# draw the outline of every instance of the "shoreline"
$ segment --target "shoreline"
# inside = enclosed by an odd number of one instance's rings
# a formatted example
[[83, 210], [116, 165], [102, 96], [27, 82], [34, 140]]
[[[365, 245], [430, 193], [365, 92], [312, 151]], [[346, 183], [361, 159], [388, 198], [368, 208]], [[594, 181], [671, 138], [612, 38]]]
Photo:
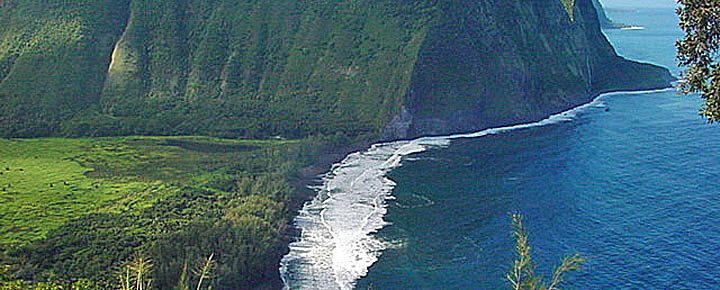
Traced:
[[280, 273], [279, 267], [282, 258], [287, 255], [290, 251], [289, 245], [300, 238], [301, 233], [301, 229], [294, 226], [294, 219], [298, 217], [304, 206], [315, 198], [318, 193], [315, 188], [323, 184], [322, 176], [331, 171], [334, 165], [340, 162], [349, 155], [355, 152], [359, 152], [365, 150], [377, 142], [373, 141], [366, 141], [347, 145], [337, 146], [332, 146], [320, 153], [310, 165], [304, 167], [295, 175], [291, 177], [288, 181], [296, 193], [289, 205], [289, 210], [291, 214], [291, 220], [288, 221], [287, 229], [283, 237], [282, 251], [275, 258], [277, 267], [273, 268], [273, 280], [266, 284], [270, 287], [266, 289], [286, 289]]
[[[300, 210], [309, 202], [318, 196], [317, 187], [323, 185], [322, 175], [331, 172], [335, 165], [340, 163], [349, 155], [356, 152], [364, 152], [375, 146], [389, 143], [406, 141], [410, 142], [422, 140], [450, 140], [464, 138], [476, 138], [492, 134], [496, 134], [508, 131], [552, 124], [571, 120], [575, 117], [574, 113], [590, 107], [603, 98], [617, 95], [630, 94], [648, 94], [669, 91], [674, 89], [673, 85], [651, 88], [641, 88], [633, 90], [618, 90], [593, 94], [590, 100], [569, 109], [549, 115], [542, 119], [508, 125], [482, 129], [477, 131], [464, 133], [456, 133], [444, 135], [423, 136], [418, 138], [383, 141], [362, 142], [345, 146], [334, 147], [327, 152], [320, 153], [316, 161], [310, 165], [302, 168], [291, 184], [296, 190], [297, 195], [290, 205], [293, 219], [288, 226], [288, 230], [284, 238], [283, 252], [281, 254], [280, 259], [290, 252], [289, 244], [299, 240], [302, 229], [294, 227], [294, 219], [298, 217]], [[278, 267], [277, 276], [278, 287], [285, 288]]]

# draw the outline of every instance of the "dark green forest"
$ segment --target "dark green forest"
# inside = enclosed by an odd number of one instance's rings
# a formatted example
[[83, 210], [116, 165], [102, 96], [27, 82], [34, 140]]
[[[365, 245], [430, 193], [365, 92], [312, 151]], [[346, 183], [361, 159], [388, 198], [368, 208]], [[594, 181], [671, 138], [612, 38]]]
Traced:
[[358, 136], [376, 134], [397, 109], [409, 81], [415, 58], [425, 35], [424, 23], [433, 12], [428, 3], [412, 1], [253, 1], [198, 0], [192, 1], [102, 1], [14, 1], [3, 1], [0, 14], [0, 118], [2, 136], [97, 136], [142, 134], [179, 135], [201, 134], [227, 137], [264, 138], [280, 135], [291, 139], [317, 134]]

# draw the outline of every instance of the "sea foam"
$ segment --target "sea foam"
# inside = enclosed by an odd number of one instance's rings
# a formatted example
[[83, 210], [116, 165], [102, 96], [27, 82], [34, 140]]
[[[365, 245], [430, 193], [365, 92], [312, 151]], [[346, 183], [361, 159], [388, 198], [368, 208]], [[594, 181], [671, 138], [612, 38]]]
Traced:
[[646, 27], [638, 26], [628, 26], [630, 27], [625, 27], [619, 28], [622, 30], [644, 30], [645, 28]]
[[431, 137], [377, 144], [373, 145], [366, 151], [353, 153], [332, 167], [331, 171], [322, 177], [323, 185], [314, 189], [318, 192], [317, 197], [305, 205], [294, 221], [294, 226], [302, 231], [298, 240], [290, 244], [290, 252], [281, 260], [280, 273], [286, 289], [353, 289], [357, 280], [367, 275], [369, 269], [378, 259], [384, 249], [388, 248], [390, 244], [373, 235], [388, 224], [383, 218], [387, 211], [387, 201], [392, 199], [392, 193], [395, 183], [386, 177], [388, 172], [400, 166], [405, 156], [426, 151], [430, 148], [448, 146], [453, 139], [464, 138], [475, 138], [512, 131], [571, 121], [583, 110], [603, 104], [600, 99], [616, 95], [645, 94], [673, 90], [671, 88], [662, 90], [608, 93], [601, 95], [591, 102], [536, 122], [488, 129], [473, 133]]

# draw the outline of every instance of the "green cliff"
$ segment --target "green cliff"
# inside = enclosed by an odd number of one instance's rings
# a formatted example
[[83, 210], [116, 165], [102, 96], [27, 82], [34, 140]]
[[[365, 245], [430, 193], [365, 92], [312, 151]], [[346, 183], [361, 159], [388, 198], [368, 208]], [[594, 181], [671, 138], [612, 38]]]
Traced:
[[561, 5], [546, 1], [509, 0], [505, 1], [481, 1], [459, 6], [455, 2], [442, 4], [440, 19], [430, 31], [419, 54], [406, 100], [405, 114], [399, 114], [395, 121], [402, 126], [391, 126], [394, 135], [405, 137], [452, 132], [468, 132], [496, 126], [534, 121], [589, 101], [599, 93], [618, 90], [649, 89], [668, 86], [672, 78], [666, 69], [626, 60], [618, 56], [599, 28], [595, 9], [589, 0], [576, 0], [571, 20]]
[[170, 135], [198, 134], [237, 138], [302, 137], [314, 134], [341, 135], [361, 140], [403, 137], [473, 130], [496, 124], [528, 120], [584, 102], [594, 93], [618, 89], [665, 86], [670, 78], [665, 70], [620, 60], [599, 30], [598, 21], [590, 0], [578, 0], [571, 9], [572, 21], [560, 0], [528, 1], [342, 1], [278, 0], [254, 1], [198, 0], [189, 1], [131, 0], [40, 1], [10, 0], [0, 2], [0, 136], [96, 136], [137, 134]]
[[[3, 37], [2, 48], [20, 45], [21, 49], [2, 51], [4, 70], [0, 91], [5, 104], [2, 108], [2, 136], [162, 134], [207, 134], [234, 137], [301, 137], [317, 133], [357, 136], [376, 133], [398, 108], [407, 87], [413, 64], [426, 30], [423, 26], [433, 7], [411, 1], [253, 1], [157, 1], [123, 3], [82, 3], [75, 9], [49, 4], [30, 4], [25, 1], [7, 2], [3, 10], [5, 29], [18, 36], [14, 39]], [[29, 11], [48, 17], [46, 26], [60, 30], [58, 39], [46, 38], [41, 31], [24, 23], [35, 21], [17, 17]], [[56, 14], [67, 15], [68, 22], [79, 23], [76, 30], [52, 22]], [[50, 47], [40, 51], [23, 43], [25, 38]], [[100, 13], [96, 6], [115, 12]]]
[[624, 24], [615, 22], [610, 19], [607, 15], [605, 11], [602, 3], [598, 0], [592, 0], [592, 2], [597, 11], [598, 18], [601, 28], [606, 29], [617, 29], [622, 28], [627, 26]]

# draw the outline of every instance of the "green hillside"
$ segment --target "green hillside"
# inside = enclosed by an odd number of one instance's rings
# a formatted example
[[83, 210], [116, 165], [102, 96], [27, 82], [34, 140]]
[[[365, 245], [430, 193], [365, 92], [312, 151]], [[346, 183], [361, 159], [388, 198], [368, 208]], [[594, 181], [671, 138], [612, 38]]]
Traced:
[[[54, 1], [3, 0], [0, 14], [0, 136], [17, 137], [54, 136], [183, 135], [209, 135], [234, 138], [303, 137], [315, 134], [350, 136], [353, 140], [376, 140], [404, 106], [414, 114], [451, 124], [444, 132], [474, 130], [493, 123], [516, 122], [513, 118], [569, 108], [592, 93], [634, 86], [624, 78], [628, 75], [643, 79], [655, 87], [668, 85], [668, 72], [652, 67], [641, 68], [638, 75], [625, 72], [633, 63], [619, 59], [598, 29], [597, 15], [590, 0], [503, 1], [491, 5], [483, 2], [401, 1], [230, 0]], [[600, 70], [607, 66], [620, 81], [601, 87], [588, 87], [588, 60]], [[499, 122], [477, 122], [475, 127], [457, 127], [456, 115], [482, 115]], [[438, 130], [420, 129], [410, 135], [434, 133]], [[425, 114], [441, 103], [440, 110]]]
[[22, 139], [0, 140], [0, 264], [11, 264], [14, 273], [27, 280], [70, 280], [78, 278], [88, 278], [101, 283], [115, 283], [112, 269], [141, 251], [155, 262], [155, 283], [161, 290], [176, 286], [184, 262], [193, 263], [214, 252], [221, 267], [215, 274], [213, 285], [222, 289], [253, 287], [277, 281], [277, 263], [284, 246], [285, 227], [289, 223], [291, 201], [297, 198], [289, 184], [299, 169], [315, 157], [318, 144], [311, 141], [242, 141], [194, 137], [120, 137], [84, 139]]
[[333, 134], [339, 132], [354, 136], [377, 133], [397, 109], [409, 81], [417, 51], [422, 43], [426, 28], [422, 25], [432, 11], [414, 1], [240, 1], [214, 0], [176, 1], [77, 1], [72, 5], [47, 0], [43, 1], [9, 1], [2, 5], [2, 27], [0, 96], [3, 100], [0, 136], [170, 134], [206, 134], [232, 137], [305, 136], [318, 133]]
[[109, 50], [122, 30], [120, 25], [124, 20], [123, 11], [128, 8], [120, 1], [20, 1], [0, 1], [0, 125], [0, 135], [11, 136], [39, 136], [58, 135], [62, 121], [73, 117], [79, 111], [95, 104], [100, 94], [109, 58]]

